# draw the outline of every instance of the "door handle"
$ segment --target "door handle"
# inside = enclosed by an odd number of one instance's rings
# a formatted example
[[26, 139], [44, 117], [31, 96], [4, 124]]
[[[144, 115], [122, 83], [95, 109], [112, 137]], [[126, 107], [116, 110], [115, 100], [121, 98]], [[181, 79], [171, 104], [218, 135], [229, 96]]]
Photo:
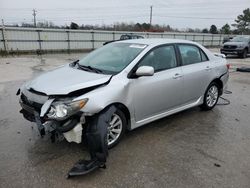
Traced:
[[173, 76], [173, 79], [181, 78], [183, 76], [181, 74], [177, 73]]

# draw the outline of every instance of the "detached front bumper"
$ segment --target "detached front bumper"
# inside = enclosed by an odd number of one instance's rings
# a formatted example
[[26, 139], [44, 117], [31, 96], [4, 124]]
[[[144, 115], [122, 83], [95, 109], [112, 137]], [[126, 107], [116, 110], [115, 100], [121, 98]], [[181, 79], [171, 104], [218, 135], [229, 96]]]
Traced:
[[40, 119], [39, 112], [36, 111], [35, 108], [32, 107], [25, 104], [22, 100], [21, 98], [19, 101], [19, 102], [22, 108], [23, 109], [19, 112], [22, 113], [25, 119], [32, 122], [36, 122], [37, 126], [41, 136], [44, 136], [45, 134], [45, 128], [43, 124], [42, 125], [42, 120]]

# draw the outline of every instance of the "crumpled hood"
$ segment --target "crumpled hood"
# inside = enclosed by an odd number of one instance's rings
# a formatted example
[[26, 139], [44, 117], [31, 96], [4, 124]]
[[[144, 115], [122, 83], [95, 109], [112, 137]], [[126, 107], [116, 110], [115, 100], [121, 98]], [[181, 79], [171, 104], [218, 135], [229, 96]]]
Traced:
[[245, 45], [247, 43], [243, 42], [227, 42], [222, 45]]
[[68, 64], [64, 66], [56, 69], [43, 74], [32, 80], [25, 85], [26, 89], [31, 89], [31, 88], [36, 91], [44, 93], [48, 95], [65, 95], [71, 92], [78, 90], [105, 83], [106, 82], [110, 79], [111, 75], [99, 74], [91, 72], [89, 72], [70, 67]]

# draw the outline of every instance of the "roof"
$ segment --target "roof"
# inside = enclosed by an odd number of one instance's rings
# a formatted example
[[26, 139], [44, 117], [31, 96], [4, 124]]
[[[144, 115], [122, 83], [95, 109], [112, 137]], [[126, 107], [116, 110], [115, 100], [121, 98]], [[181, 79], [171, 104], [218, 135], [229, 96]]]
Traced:
[[171, 43], [187, 43], [196, 44], [195, 42], [187, 40], [175, 39], [170, 39], [156, 38], [152, 38], [150, 39], [135, 39], [127, 40], [119, 41], [117, 42], [128, 43], [140, 44], [151, 45], [157, 45]]

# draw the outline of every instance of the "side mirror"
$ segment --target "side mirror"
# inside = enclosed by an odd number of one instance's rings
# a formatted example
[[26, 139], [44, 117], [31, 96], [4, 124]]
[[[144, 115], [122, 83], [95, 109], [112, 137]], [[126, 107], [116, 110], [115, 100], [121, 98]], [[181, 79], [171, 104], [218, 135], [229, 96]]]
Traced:
[[139, 67], [136, 71], [135, 75], [139, 77], [142, 76], [150, 76], [154, 75], [154, 68], [150, 66], [143, 66]]

